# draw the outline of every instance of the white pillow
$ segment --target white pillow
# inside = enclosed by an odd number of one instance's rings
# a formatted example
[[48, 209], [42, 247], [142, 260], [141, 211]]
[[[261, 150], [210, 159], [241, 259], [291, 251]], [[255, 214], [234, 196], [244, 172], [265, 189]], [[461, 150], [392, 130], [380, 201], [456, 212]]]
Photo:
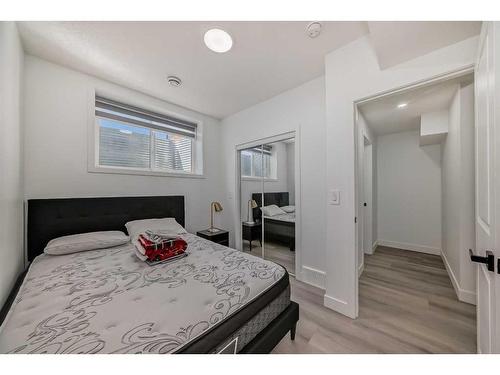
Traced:
[[134, 240], [138, 238], [141, 233], [145, 233], [146, 230], [150, 230], [154, 232], [160, 232], [167, 235], [170, 234], [175, 235], [182, 234], [188, 232], [173, 218], [161, 218], [157, 219], [152, 219], [136, 220], [125, 223], [129, 236]]
[[129, 237], [124, 233], [120, 231], [101, 231], [97, 232], [91, 232], [65, 236], [59, 237], [51, 240], [44, 249], [45, 254], [56, 255], [61, 255], [106, 248], [122, 245], [129, 242]]
[[281, 214], [285, 214], [285, 211], [284, 211], [276, 205], [269, 205], [261, 208], [261, 210], [265, 216], [271, 217], [274, 216]]
[[291, 213], [295, 212], [295, 206], [293, 205], [287, 205], [289, 206], [284, 206], [280, 207], [283, 211], [287, 213]]

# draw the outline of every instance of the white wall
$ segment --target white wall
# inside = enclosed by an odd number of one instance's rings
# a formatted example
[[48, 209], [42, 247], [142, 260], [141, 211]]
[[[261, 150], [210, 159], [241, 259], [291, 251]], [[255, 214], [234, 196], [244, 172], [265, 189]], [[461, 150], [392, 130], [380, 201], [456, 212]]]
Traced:
[[447, 136], [442, 145], [442, 172], [443, 196], [442, 200], [443, 246], [442, 253], [444, 261], [459, 299], [466, 302], [475, 303], [475, 268], [468, 257], [467, 249], [474, 249], [475, 237], [474, 208], [474, 99], [473, 83], [462, 87], [457, 86], [457, 90], [449, 109], [449, 127]]
[[[59, 66], [31, 56], [25, 56], [25, 102], [24, 107], [25, 129], [25, 194], [27, 198], [73, 197], [145, 195], [185, 195], [186, 203], [186, 229], [191, 232], [209, 227], [209, 205], [212, 200], [220, 200], [224, 203], [222, 188], [222, 180], [220, 144], [220, 125], [219, 121], [209, 117], [75, 71]], [[130, 103], [148, 108], [181, 114], [202, 121], [204, 149], [204, 178], [187, 178], [91, 173], [87, 172], [87, 138], [88, 120], [92, 121], [92, 114], [89, 110], [95, 89], [111, 93], [129, 99]], [[220, 226], [226, 211], [216, 215], [216, 225]]]
[[235, 233], [235, 224], [240, 221], [235, 211], [238, 203], [234, 201], [235, 193], [235, 149], [236, 145], [295, 130], [299, 133], [296, 142], [298, 150], [296, 156], [300, 163], [301, 196], [295, 196], [295, 204], [300, 200], [302, 221], [301, 232], [301, 243], [297, 243], [297, 252], [296, 256], [298, 263], [300, 256], [303, 267], [297, 274], [298, 279], [323, 287], [325, 280], [325, 245], [326, 241], [325, 202], [326, 198], [325, 183], [325, 97], [324, 76], [307, 83], [233, 115], [222, 121], [222, 131], [224, 168], [226, 172], [225, 187], [232, 202], [232, 218], [226, 222], [226, 227]]
[[434, 254], [441, 254], [441, 156], [440, 145], [419, 146], [419, 131], [409, 131], [380, 136], [377, 140], [377, 159], [378, 167], [377, 171], [378, 195], [378, 244], [382, 245]]
[[421, 114], [420, 129], [420, 135], [423, 136], [436, 134], [447, 133], [448, 131], [448, 110], [442, 110], [444, 111], [439, 111]]
[[[276, 157], [276, 178], [266, 179], [264, 182], [264, 192], [283, 192], [288, 191], [288, 161], [287, 148], [285, 142], [272, 143]], [[250, 200], [253, 193], [258, 193], [262, 192], [262, 179], [242, 178], [241, 183], [241, 219], [246, 222], [247, 218], [248, 206], [248, 200]]]
[[23, 152], [22, 129], [22, 94], [23, 62], [24, 56], [16, 25], [12, 22], [0, 22], [0, 239], [0, 307], [4, 303], [17, 277], [22, 270], [24, 261], [23, 242], [23, 189], [22, 166]]
[[354, 318], [358, 314], [357, 296], [356, 247], [354, 218], [356, 214], [355, 197], [355, 167], [353, 162], [355, 153], [353, 122], [354, 116], [353, 103], [363, 98], [394, 89], [458, 69], [469, 67], [473, 64], [476, 52], [478, 38], [474, 37], [401, 64], [382, 70], [379, 66], [368, 37], [362, 37], [351, 43], [328, 54], [325, 59], [326, 117], [326, 148], [327, 152], [326, 177], [326, 191], [337, 188], [340, 192], [340, 205], [327, 205], [327, 239], [325, 243], [326, 251], [326, 284], [325, 305]]
[[420, 145], [425, 145], [438, 144], [444, 141], [444, 139], [448, 130], [448, 110], [426, 113], [422, 114], [420, 120]]

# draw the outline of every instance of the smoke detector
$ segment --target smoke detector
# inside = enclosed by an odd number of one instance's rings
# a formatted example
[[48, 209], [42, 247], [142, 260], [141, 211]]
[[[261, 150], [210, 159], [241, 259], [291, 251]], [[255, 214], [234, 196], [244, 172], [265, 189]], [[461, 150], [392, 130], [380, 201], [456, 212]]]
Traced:
[[181, 86], [182, 82], [181, 79], [175, 76], [168, 76], [167, 79], [168, 83], [172, 86], [177, 87]]
[[306, 30], [307, 34], [310, 38], [315, 38], [319, 36], [320, 35], [322, 26], [320, 22], [312, 22], [307, 26]]

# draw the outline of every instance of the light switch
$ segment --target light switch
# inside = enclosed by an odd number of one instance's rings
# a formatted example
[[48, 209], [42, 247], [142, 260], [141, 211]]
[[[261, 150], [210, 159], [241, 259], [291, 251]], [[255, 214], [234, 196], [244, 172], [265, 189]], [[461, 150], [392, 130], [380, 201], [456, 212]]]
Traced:
[[334, 189], [330, 190], [329, 204], [334, 205], [339, 205], [340, 203], [340, 191], [337, 189]]

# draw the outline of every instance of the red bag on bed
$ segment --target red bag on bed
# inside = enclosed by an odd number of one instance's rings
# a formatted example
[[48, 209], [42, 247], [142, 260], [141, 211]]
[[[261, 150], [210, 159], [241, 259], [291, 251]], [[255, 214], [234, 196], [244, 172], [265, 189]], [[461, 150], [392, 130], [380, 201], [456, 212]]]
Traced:
[[162, 261], [170, 258], [176, 256], [180, 255], [184, 253], [187, 247], [186, 241], [179, 237], [174, 239], [167, 240], [160, 242], [152, 242], [146, 237], [141, 234], [138, 239], [139, 242], [144, 249], [146, 257], [151, 261]]

